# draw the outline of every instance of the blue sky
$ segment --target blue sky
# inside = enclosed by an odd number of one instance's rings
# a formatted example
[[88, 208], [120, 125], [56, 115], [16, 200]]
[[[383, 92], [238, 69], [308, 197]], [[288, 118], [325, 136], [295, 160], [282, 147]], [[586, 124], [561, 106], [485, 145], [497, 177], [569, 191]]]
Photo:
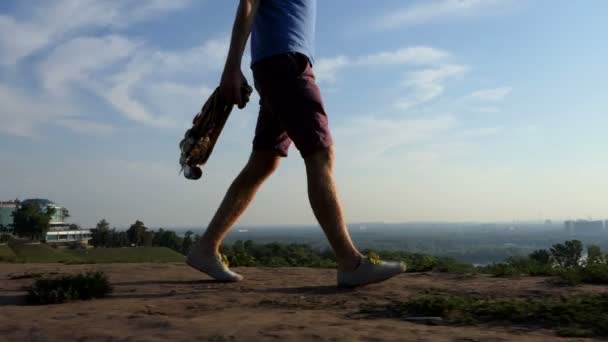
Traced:
[[[315, 69], [328, 111], [336, 145], [338, 183], [349, 221], [502, 221], [551, 218], [608, 217], [605, 198], [608, 194], [608, 157], [604, 150], [608, 139], [608, 99], [606, 92], [608, 45], [607, 1], [440, 0], [408, 1], [322, 0], [318, 1], [317, 49]], [[191, 182], [178, 175], [178, 142], [193, 115], [219, 80], [237, 1], [153, 0], [101, 1], [97, 0], [7, 1], [0, 2], [0, 198], [47, 197], [69, 208], [75, 222], [90, 226], [103, 217], [119, 227], [140, 219], [152, 226], [206, 225], [228, 186], [248, 157], [257, 113], [257, 96], [244, 111], [234, 111], [200, 182]], [[307, 201], [303, 162], [294, 148], [275, 176], [269, 180], [239, 224], [307, 224], [315, 222]], [[242, 66], [251, 81], [247, 55]]]

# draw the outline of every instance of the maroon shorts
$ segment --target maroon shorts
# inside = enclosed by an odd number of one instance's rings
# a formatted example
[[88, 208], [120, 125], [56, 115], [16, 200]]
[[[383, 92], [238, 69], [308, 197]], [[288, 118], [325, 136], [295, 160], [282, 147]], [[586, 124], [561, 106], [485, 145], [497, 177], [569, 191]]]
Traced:
[[254, 150], [274, 150], [284, 157], [288, 156], [288, 150], [292, 140], [304, 158], [308, 156], [317, 150], [331, 146], [332, 141], [327, 118], [319, 88], [316, 83], [312, 67], [307, 57], [298, 53], [289, 53], [270, 57], [255, 63], [252, 67], [256, 89], [260, 96], [260, 109], [253, 144]]

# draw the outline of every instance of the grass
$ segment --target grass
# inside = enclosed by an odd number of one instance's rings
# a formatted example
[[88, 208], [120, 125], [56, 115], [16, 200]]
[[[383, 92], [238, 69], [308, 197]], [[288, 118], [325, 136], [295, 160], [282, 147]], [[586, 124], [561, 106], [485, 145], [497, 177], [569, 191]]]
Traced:
[[36, 304], [51, 304], [62, 303], [75, 300], [85, 300], [95, 298], [102, 298], [113, 291], [107, 276], [102, 272], [87, 272], [78, 274], [54, 276], [49, 275], [38, 277], [28, 289], [28, 294], [27, 299], [29, 303]]
[[131, 263], [152, 262], [156, 263], [171, 262], [183, 262], [186, 258], [179, 253], [166, 247], [138, 247], [134, 248], [98, 248], [82, 250], [67, 250], [64, 252], [76, 259], [75, 262], [86, 263]]
[[45, 244], [13, 244], [11, 247], [18, 261], [29, 263], [47, 263], [70, 262], [77, 261], [76, 257], [67, 253], [63, 250], [53, 248]]
[[556, 330], [558, 334], [564, 336], [595, 337], [608, 337], [608, 293], [597, 295], [580, 295], [555, 299], [482, 299], [458, 296], [427, 295], [404, 302], [399, 302], [382, 306], [364, 306], [359, 313], [369, 318], [386, 318], [407, 319], [412, 317], [429, 316], [439, 316], [448, 324], [470, 324], [483, 323], [510, 324], [551, 328]]
[[7, 245], [0, 245], [0, 262], [13, 262], [16, 260], [16, 256], [11, 248]]
[[186, 258], [179, 253], [165, 247], [111, 248], [98, 248], [81, 250], [59, 249], [53, 248], [45, 244], [15, 244], [11, 246], [5, 245], [0, 245], [0, 262], [48, 263], [62, 263], [77, 264], [82, 263], [86, 264], [91, 263], [133, 263], [152, 262], [156, 263], [173, 262], [183, 262]]

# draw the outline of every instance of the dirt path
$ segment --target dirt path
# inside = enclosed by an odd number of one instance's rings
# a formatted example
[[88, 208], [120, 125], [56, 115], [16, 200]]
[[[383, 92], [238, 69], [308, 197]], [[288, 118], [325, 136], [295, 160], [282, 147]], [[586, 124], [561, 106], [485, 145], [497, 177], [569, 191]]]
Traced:
[[[13, 341], [53, 341], [58, 340], [103, 341], [262, 341], [270, 340], [291, 341], [311, 340], [336, 341], [559, 341], [552, 331], [517, 327], [483, 326], [433, 326], [388, 319], [361, 319], [354, 315], [363, 304], [385, 303], [391, 300], [403, 300], [426, 291], [449, 293], [484, 295], [499, 297], [557, 296], [561, 293], [608, 291], [606, 287], [583, 286], [572, 289], [547, 285], [542, 278], [501, 279], [482, 276], [471, 277], [443, 274], [407, 274], [382, 284], [378, 284], [355, 290], [340, 290], [335, 287], [335, 270], [296, 268], [237, 268], [247, 279], [239, 284], [219, 284], [181, 264], [114, 264], [92, 265], [28, 264], [0, 264], [0, 340]], [[73, 272], [93, 269], [108, 272], [115, 291], [108, 299], [43, 306], [25, 306], [22, 287], [31, 283], [32, 279], [9, 279], [28, 272]]]

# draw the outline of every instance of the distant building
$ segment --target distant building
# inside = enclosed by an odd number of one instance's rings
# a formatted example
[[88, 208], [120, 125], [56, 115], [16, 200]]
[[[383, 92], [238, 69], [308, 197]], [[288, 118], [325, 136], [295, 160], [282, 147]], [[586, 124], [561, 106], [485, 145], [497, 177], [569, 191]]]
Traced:
[[50, 227], [70, 226], [65, 223], [67, 213], [66, 209], [62, 207], [57, 205], [53, 202], [47, 199], [28, 199], [21, 202], [21, 204], [26, 204], [35, 203], [39, 204], [41, 208], [45, 209], [47, 208], [51, 208], [55, 209], [54, 214], [53, 214], [49, 223]]
[[12, 214], [16, 209], [18, 205], [18, 200], [13, 200], [11, 201], [0, 201], [0, 225], [2, 228], [9, 229], [13, 224], [13, 218]]
[[29, 199], [21, 202], [20, 204], [37, 203], [44, 211], [47, 208], [51, 208], [55, 209], [49, 223], [49, 229], [43, 239], [44, 242], [49, 243], [74, 242], [88, 243], [91, 238], [91, 231], [88, 229], [80, 229], [77, 225], [66, 223], [65, 221], [68, 215], [66, 208], [62, 207], [47, 199]]
[[55, 229], [53, 230], [49, 230], [46, 234], [44, 241], [47, 243], [76, 242], [87, 243], [91, 238], [91, 231], [87, 229], [75, 229], [59, 230]]
[[604, 222], [600, 220], [577, 220], [575, 221], [569, 220], [564, 222], [564, 226], [566, 231], [570, 233], [579, 235], [600, 234], [604, 232]]

